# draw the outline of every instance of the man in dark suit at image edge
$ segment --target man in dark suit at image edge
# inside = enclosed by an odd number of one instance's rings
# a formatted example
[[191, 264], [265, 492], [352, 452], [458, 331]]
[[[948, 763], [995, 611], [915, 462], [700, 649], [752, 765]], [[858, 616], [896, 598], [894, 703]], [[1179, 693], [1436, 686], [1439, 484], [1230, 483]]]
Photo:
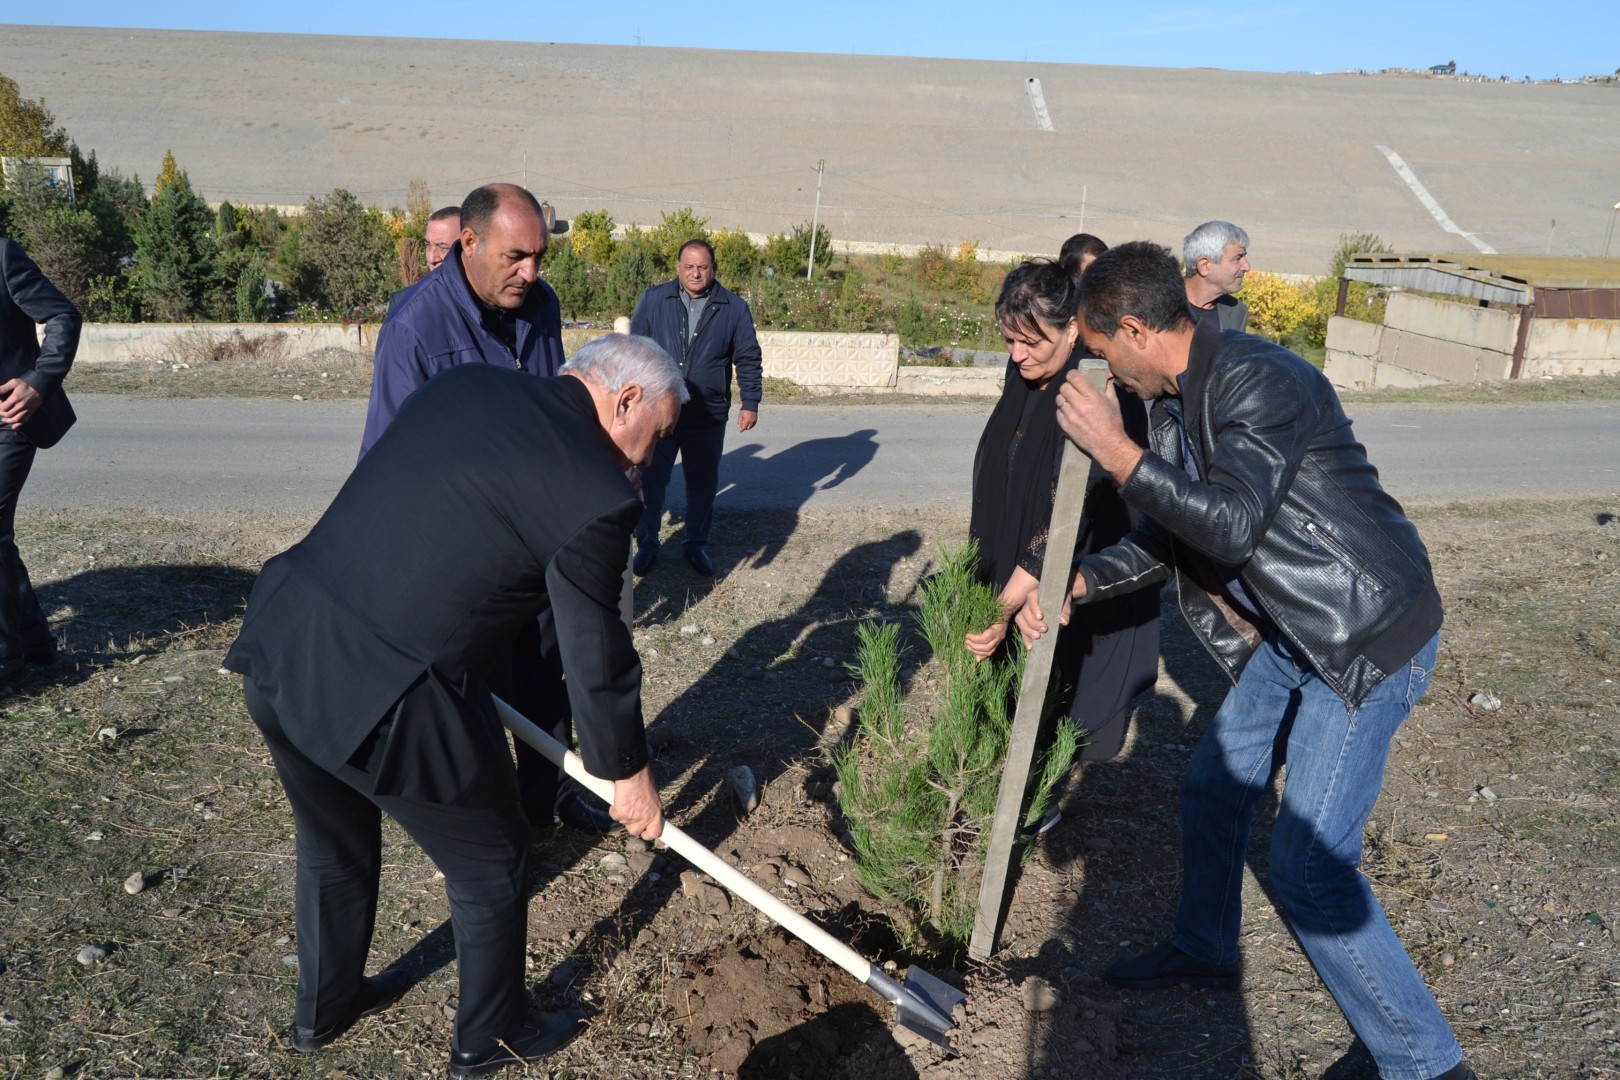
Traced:
[[241, 633], [224, 664], [244, 676], [247, 709], [269, 745], [297, 825], [296, 915], [299, 980], [291, 1043], [297, 1051], [316, 1051], [404, 995], [410, 982], [400, 970], [363, 978], [379, 892], [381, 814], [392, 816], [444, 872], [461, 982], [448, 1070], [456, 1080], [551, 1054], [579, 1032], [581, 1012], [530, 1013], [524, 983], [528, 825], [520, 805], [518, 781], [485, 681], [520, 627], [552, 611], [584, 762], [593, 775], [615, 782], [612, 816], [634, 836], [655, 839], [663, 827], [659, 794], [649, 769], [642, 721], [640, 664], [618, 603], [640, 501], [626, 476], [674, 426], [687, 392], [673, 361], [650, 340], [609, 334], [581, 348], [556, 378], [540, 379], [495, 365], [465, 364], [440, 374], [410, 396], [305, 539], [267, 563], [254, 586]]
[[[56, 646], [15, 543], [14, 522], [21, 490], [28, 477], [37, 450], [54, 446], [77, 419], [61, 384], [71, 368], [83, 321], [77, 309], [46, 277], [15, 241], [0, 237], [0, 689], [12, 687], [23, 679], [30, 664], [47, 665], [55, 661]], [[42, 323], [46, 328], [43, 346], [34, 328]]]

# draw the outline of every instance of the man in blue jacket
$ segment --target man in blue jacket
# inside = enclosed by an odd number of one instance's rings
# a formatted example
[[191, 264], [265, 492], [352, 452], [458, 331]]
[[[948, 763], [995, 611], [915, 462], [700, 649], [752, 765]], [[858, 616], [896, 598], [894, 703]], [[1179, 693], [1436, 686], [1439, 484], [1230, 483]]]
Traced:
[[673, 435], [661, 441], [641, 481], [645, 510], [636, 530], [637, 549], [632, 568], [638, 576], [647, 574], [656, 563], [665, 494], [677, 455], [681, 458], [688, 497], [682, 549], [688, 563], [702, 576], [713, 575], [713, 562], [707, 551], [727, 416], [730, 410], [732, 373], [735, 368], [741, 400], [737, 421], [738, 432], [747, 432], [757, 423], [762, 381], [761, 354], [748, 304], [716, 281], [713, 249], [705, 239], [687, 241], [679, 253], [676, 279], [648, 289], [639, 300], [631, 321], [631, 333], [655, 339], [678, 363], [691, 395]]
[[[46, 277], [15, 241], [0, 237], [0, 687], [12, 686], [25, 676], [28, 664], [50, 664], [57, 649], [15, 543], [14, 522], [19, 497], [38, 449], [52, 447], [75, 421], [75, 414], [60, 386], [71, 367], [78, 344], [82, 320], [76, 308]], [[43, 348], [36, 333], [36, 323], [46, 326]]]
[[[460, 210], [460, 236], [436, 270], [404, 294], [379, 333], [374, 362], [374, 378], [360, 454], [363, 459], [410, 395], [437, 373], [465, 364], [489, 364], [540, 376], [556, 376], [564, 362], [559, 301], [538, 272], [548, 242], [544, 214], [531, 192], [512, 184], [491, 184], [469, 193]], [[566, 745], [571, 739], [570, 711], [550, 612], [543, 612], [537, 621], [523, 627], [491, 679], [494, 691]], [[523, 809], [533, 825], [550, 828], [554, 813], [568, 825], [590, 832], [606, 832], [616, 825], [572, 789], [560, 792], [557, 767], [521, 742], [516, 748]]]
[[528, 190], [509, 184], [491, 184], [470, 193], [461, 209], [461, 236], [438, 268], [402, 297], [379, 333], [374, 360], [374, 377], [360, 453], [363, 458], [388, 425], [406, 397], [436, 373], [463, 363], [492, 363], [543, 376], [555, 375], [564, 363], [560, 306], [554, 292], [538, 275], [548, 240], [539, 204]]

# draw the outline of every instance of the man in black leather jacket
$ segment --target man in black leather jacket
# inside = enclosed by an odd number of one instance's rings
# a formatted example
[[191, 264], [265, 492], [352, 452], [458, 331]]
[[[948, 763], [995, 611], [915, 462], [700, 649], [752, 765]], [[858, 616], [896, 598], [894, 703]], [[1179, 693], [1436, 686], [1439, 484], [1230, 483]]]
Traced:
[[[1133, 990], [1172, 985], [1234, 986], [1238, 983], [1242, 869], [1258, 801], [1285, 762], [1288, 774], [1273, 835], [1270, 873], [1279, 908], [1386, 1080], [1464, 1080], [1472, 1076], [1454, 1036], [1359, 870], [1364, 826], [1378, 795], [1392, 735], [1428, 686], [1443, 614], [1425, 548], [1397, 502], [1385, 493], [1330, 384], [1310, 364], [1284, 348], [1240, 332], [1193, 324], [1175, 260], [1165, 248], [1139, 241], [1110, 250], [1088, 269], [1082, 286], [1082, 336], [1089, 349], [1108, 360], [1113, 380], [1104, 395], [1082, 378], [1070, 378], [1057, 403], [1062, 431], [1115, 477], [1124, 499], [1146, 519], [1119, 544], [1078, 561], [1070, 596], [1080, 603], [1177, 578], [1178, 602], [1191, 628], [1235, 683], [1193, 754], [1182, 788], [1183, 882], [1174, 934], [1155, 948], [1110, 965], [1108, 980]], [[1124, 435], [1114, 398], [1121, 386], [1150, 402], [1151, 450]], [[1047, 629], [1037, 603], [1018, 616], [1027, 640]]]

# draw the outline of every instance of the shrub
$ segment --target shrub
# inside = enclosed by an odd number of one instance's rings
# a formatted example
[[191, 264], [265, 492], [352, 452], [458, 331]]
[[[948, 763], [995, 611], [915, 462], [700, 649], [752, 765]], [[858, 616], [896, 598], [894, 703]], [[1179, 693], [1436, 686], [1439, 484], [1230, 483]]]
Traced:
[[[806, 223], [795, 227], [790, 235], [774, 234], [768, 237], [763, 257], [764, 264], [778, 275], [788, 277], [804, 277], [808, 271], [811, 252], [811, 227]], [[818, 224], [815, 229], [815, 265], [824, 268], [831, 264], [831, 237], [827, 227]]]
[[618, 242], [611, 236], [617, 225], [607, 210], [581, 212], [573, 219], [568, 236], [576, 253], [594, 266], [606, 268], [611, 266], [618, 252]]
[[690, 208], [683, 208], [672, 214], [661, 214], [661, 223], [647, 233], [659, 273], [673, 275], [677, 265], [679, 252], [683, 245], [693, 239], [708, 239], [706, 218], [697, 217]]
[[298, 239], [293, 253], [294, 289], [299, 301], [326, 312], [346, 314], [381, 303], [399, 283], [395, 247], [382, 214], [361, 204], [352, 193], [340, 188], [323, 197], [311, 197], [293, 229]]
[[1247, 274], [1237, 295], [1249, 308], [1249, 331], [1279, 342], [1292, 334], [1301, 323], [1312, 317], [1316, 307], [1314, 283], [1295, 284], [1274, 273], [1255, 271]]
[[760, 251], [743, 231], [731, 229], [724, 229], [712, 236], [718, 279], [729, 288], [741, 288], [756, 277], [763, 264]]
[[544, 278], [557, 294], [564, 317], [577, 319], [594, 314], [600, 306], [600, 289], [593, 273], [595, 269], [574, 250], [570, 237], [565, 236], [554, 239], [548, 246], [543, 264]]
[[[914, 920], [912, 933], [962, 944], [970, 937], [1012, 721], [1011, 705], [1025, 657], [1017, 647], [1009, 657], [980, 663], [966, 649], [964, 638], [1001, 616], [996, 592], [975, 579], [976, 550], [971, 543], [942, 553], [940, 570], [924, 584], [920, 613], [921, 631], [932, 653], [930, 681], [916, 679], [906, 694], [898, 681], [902, 651], [899, 624], [862, 624], [855, 668], [862, 682], [856, 739], [833, 755], [861, 882], [875, 895], [904, 908]], [[1079, 735], [1065, 716], [1056, 725], [1053, 741], [1036, 766], [1036, 782], [1025, 822], [1038, 821], [1073, 760]]]
[[1351, 256], [1356, 254], [1387, 253], [1393, 252], [1393, 248], [1375, 234], [1368, 233], [1340, 234], [1337, 248], [1330, 264], [1329, 277], [1336, 279], [1342, 276], [1346, 264]]
[[656, 255], [646, 234], [634, 229], [621, 245], [609, 271], [604, 307], [616, 314], [631, 315], [642, 294], [659, 279]]

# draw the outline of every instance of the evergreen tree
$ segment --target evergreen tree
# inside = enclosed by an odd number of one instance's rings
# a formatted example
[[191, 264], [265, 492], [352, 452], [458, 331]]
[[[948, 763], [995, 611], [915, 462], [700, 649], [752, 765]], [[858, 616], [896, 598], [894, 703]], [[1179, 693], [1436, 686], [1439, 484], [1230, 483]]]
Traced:
[[147, 210], [138, 220], [135, 230], [136, 257], [134, 275], [148, 313], [160, 321], [190, 321], [202, 317], [214, 278], [217, 247], [213, 236], [214, 216], [191, 187], [187, 174], [178, 168], [172, 153], [166, 154]]

